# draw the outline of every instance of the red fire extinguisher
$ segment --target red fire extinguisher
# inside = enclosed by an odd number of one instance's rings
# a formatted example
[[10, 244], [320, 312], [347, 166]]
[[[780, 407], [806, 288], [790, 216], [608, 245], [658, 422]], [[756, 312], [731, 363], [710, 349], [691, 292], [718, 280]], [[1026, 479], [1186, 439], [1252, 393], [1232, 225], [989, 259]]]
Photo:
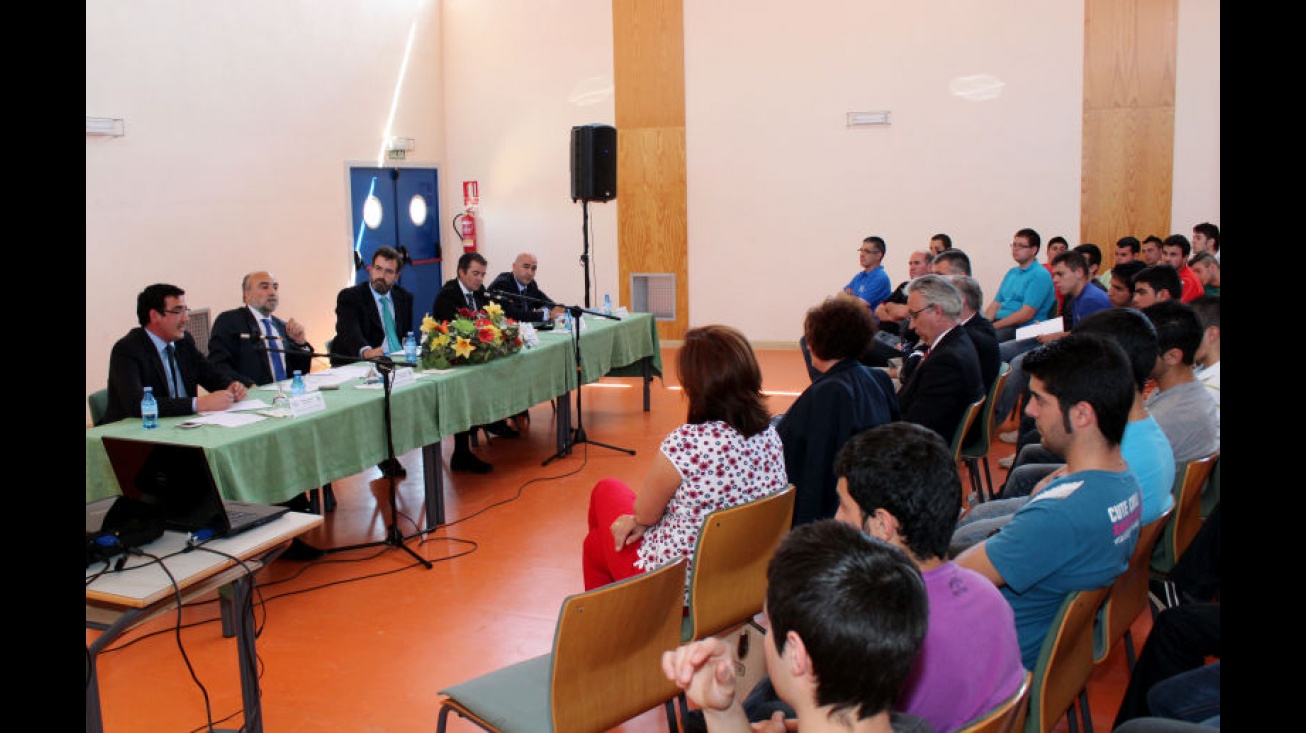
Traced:
[[454, 221], [455, 229], [462, 242], [464, 252], [476, 252], [476, 227], [474, 211], [470, 209], [457, 214]]

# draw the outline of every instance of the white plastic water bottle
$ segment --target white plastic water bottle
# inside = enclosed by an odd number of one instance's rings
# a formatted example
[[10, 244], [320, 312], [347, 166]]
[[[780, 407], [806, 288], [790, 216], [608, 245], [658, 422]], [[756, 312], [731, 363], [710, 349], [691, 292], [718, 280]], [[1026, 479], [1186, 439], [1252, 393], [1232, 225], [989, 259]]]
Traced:
[[152, 387], [145, 386], [141, 404], [142, 425], [144, 429], [153, 429], [158, 427], [158, 404], [152, 392]]
[[418, 350], [417, 342], [412, 331], [409, 331], [404, 341], [405, 360], [411, 364], [416, 364], [417, 360]]
[[563, 330], [568, 333], [572, 332], [573, 327], [573, 318], [569, 309], [564, 311]]
[[613, 311], [611, 299], [610, 294], [605, 293], [604, 298], [603, 312], [607, 315], [611, 315]]
[[301, 396], [306, 394], [306, 384], [301, 370], [295, 370], [293, 376], [291, 384], [291, 396]]

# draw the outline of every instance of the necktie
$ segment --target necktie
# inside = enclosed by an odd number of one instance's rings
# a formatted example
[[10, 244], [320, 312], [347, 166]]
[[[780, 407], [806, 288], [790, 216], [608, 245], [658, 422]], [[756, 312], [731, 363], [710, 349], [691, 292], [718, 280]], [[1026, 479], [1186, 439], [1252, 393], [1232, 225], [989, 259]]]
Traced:
[[477, 309], [474, 296], [472, 293], [467, 293], [466, 295], [468, 306], [471, 311], [475, 312]]
[[174, 398], [182, 398], [186, 396], [178, 372], [174, 355], [174, 346], [170, 343], [165, 348], [165, 352], [167, 360], [169, 385], [170, 394]]
[[267, 334], [272, 339], [268, 341], [270, 348], [268, 352], [273, 374], [274, 380], [278, 382], [282, 381], [287, 377], [283, 363], [284, 354], [278, 352], [282, 348], [279, 336], [275, 330], [270, 318], [263, 318], [262, 321]]
[[391, 312], [389, 297], [383, 295], [380, 299], [386, 342], [386, 351], [392, 353], [400, 350], [400, 346], [393, 316]]

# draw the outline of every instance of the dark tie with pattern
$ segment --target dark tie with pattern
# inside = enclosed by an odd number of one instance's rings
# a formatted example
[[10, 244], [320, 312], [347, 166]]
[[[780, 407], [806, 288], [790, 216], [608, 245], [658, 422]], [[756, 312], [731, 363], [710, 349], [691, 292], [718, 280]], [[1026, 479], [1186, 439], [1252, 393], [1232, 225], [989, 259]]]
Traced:
[[283, 348], [278, 334], [275, 329], [270, 318], [263, 318], [262, 321], [266, 330], [267, 335], [272, 338], [267, 342], [269, 347], [268, 352], [274, 378], [278, 382], [283, 381], [286, 377], [286, 372], [282, 360], [285, 355], [279, 352]]
[[182, 398], [186, 396], [177, 367], [174, 355], [174, 345], [170, 343], [165, 348], [168, 370], [169, 388], [172, 398]]
[[469, 309], [475, 312], [477, 308], [474, 296], [472, 293], [467, 293], [466, 297]]

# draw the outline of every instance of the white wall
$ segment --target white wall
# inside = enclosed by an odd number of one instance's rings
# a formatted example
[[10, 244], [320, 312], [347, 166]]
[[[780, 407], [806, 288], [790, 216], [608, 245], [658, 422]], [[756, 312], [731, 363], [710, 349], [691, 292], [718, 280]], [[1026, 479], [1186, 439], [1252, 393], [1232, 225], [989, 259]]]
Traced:
[[[125, 118], [124, 138], [86, 137], [86, 391], [105, 386], [109, 348], [135, 323], [134, 297], [146, 284], [168, 281], [186, 288], [188, 304], [221, 310], [239, 305], [239, 279], [248, 270], [270, 268], [283, 286], [279, 314], [303, 320], [317, 346], [333, 335], [335, 293], [352, 281], [347, 165], [378, 160], [411, 28], [416, 33], [390, 134], [417, 140], [410, 162], [439, 166], [446, 277], [460, 251], [448, 221], [461, 207], [461, 181], [480, 182], [480, 249], [496, 274], [523, 248], [538, 253], [542, 286], [557, 300], [578, 303], [583, 299], [581, 204], [570, 201], [569, 135], [572, 125], [613, 122], [611, 0], [368, 0], [184, 3], [155, 0], [111, 0], [86, 4], [86, 115]], [[685, 2], [686, 112], [690, 323], [731, 322], [759, 342], [794, 342], [806, 308], [845, 283], [856, 269], [855, 246], [868, 233], [886, 238], [891, 280], [904, 279], [908, 254], [941, 230], [974, 256], [977, 275], [990, 295], [1010, 262], [1009, 237], [1023, 225], [1076, 240], [1079, 224], [1083, 4], [1022, 0], [925, 0], [908, 4], [878, 0], [829, 0], [805, 5], [772, 0]], [[1219, 0], [1182, 0], [1179, 30], [1174, 231], [1188, 233], [1197, 221], [1219, 222]], [[623, 191], [615, 201], [589, 204], [592, 303], [617, 288], [616, 217]], [[972, 103], [949, 92], [954, 78], [989, 73], [1005, 83], [997, 99]], [[889, 127], [848, 129], [847, 111], [892, 111]]]

